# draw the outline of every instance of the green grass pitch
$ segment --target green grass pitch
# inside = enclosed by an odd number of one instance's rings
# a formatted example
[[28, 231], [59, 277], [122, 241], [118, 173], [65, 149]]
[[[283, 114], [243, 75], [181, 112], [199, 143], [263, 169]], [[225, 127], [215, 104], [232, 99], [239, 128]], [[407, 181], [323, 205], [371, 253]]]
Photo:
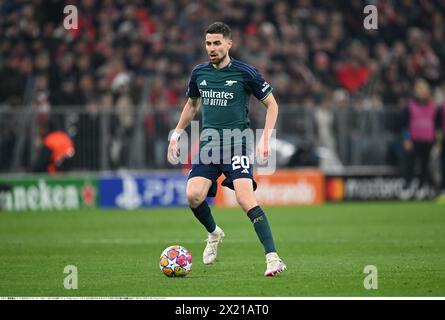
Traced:
[[[366, 296], [445, 296], [445, 207], [426, 202], [398, 203], [394, 202], [331, 204], [313, 207], [266, 208], [278, 251], [289, 267], [286, 272], [274, 278], [264, 278], [265, 263], [262, 248], [250, 223], [240, 209], [213, 209], [216, 222], [225, 230], [226, 238], [221, 245], [217, 264], [210, 266], [203, 265], [201, 258], [206, 233], [187, 208], [133, 211], [33, 212], [12, 213], [0, 212], [0, 296], [120, 296], [171, 297], [192, 296], [207, 297], [220, 296], [225, 297]], [[166, 278], [158, 267], [159, 256], [164, 248], [174, 244], [184, 245], [193, 255], [192, 271], [186, 278]], [[78, 290], [66, 290], [62, 284], [67, 275], [63, 273], [65, 265], [75, 265], [78, 270]], [[378, 270], [378, 290], [365, 290], [363, 283], [366, 275], [363, 270], [366, 265], [375, 265]]]

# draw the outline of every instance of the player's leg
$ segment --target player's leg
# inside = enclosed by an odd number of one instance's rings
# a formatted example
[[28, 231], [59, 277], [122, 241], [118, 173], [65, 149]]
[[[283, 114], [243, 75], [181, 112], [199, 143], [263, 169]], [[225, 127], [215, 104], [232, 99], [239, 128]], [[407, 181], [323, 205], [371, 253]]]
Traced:
[[279, 257], [276, 251], [271, 229], [266, 215], [262, 208], [258, 204], [254, 192], [252, 178], [237, 178], [233, 181], [233, 185], [238, 203], [250, 219], [253, 225], [258, 237], [264, 248], [266, 257], [267, 268], [264, 276], [274, 276], [287, 269], [286, 266]]
[[194, 172], [197, 174], [205, 174], [209, 177], [197, 176], [190, 177], [187, 184], [186, 193], [189, 204], [190, 207], [195, 216], [206, 229], [208, 233], [207, 245], [206, 246], [203, 253], [203, 260], [204, 264], [210, 264], [214, 262], [217, 256], [218, 246], [224, 237], [224, 233], [222, 229], [217, 226], [214, 219], [209, 206], [206, 200], [209, 191], [217, 177], [212, 176], [217, 174], [211, 172], [203, 173], [201, 169], [201, 173]]
[[212, 185], [212, 181], [206, 177], [196, 176], [189, 179], [187, 183], [186, 194], [189, 205], [195, 216], [201, 223], [205, 227], [208, 232], [212, 232], [216, 229], [216, 224], [212, 215], [206, 199], [209, 190]]

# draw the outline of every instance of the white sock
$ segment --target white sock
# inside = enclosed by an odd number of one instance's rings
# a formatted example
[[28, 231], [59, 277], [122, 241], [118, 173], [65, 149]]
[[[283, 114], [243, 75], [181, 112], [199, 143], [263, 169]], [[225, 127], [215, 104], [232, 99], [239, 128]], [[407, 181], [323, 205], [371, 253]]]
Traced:
[[266, 253], [266, 258], [267, 260], [274, 259], [272, 260], [279, 259], [279, 257], [277, 253], [275, 252], [271, 252], [267, 254]]
[[215, 230], [213, 232], [209, 233], [210, 235], [215, 236], [219, 235], [221, 232], [222, 231], [220, 227], [218, 226], [216, 226]]

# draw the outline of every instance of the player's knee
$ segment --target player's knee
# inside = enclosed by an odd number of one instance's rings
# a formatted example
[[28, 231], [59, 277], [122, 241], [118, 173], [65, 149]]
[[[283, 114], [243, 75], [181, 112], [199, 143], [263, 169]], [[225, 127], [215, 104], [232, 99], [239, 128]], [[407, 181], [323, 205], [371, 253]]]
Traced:
[[187, 199], [189, 204], [192, 208], [196, 207], [200, 204], [205, 200], [206, 196], [204, 193], [197, 190], [192, 190], [187, 190]]
[[251, 197], [247, 197], [247, 196], [241, 194], [237, 194], [236, 198], [238, 203], [243, 210], [243, 211], [248, 212], [249, 210], [257, 205], [257, 203], [255, 199]]

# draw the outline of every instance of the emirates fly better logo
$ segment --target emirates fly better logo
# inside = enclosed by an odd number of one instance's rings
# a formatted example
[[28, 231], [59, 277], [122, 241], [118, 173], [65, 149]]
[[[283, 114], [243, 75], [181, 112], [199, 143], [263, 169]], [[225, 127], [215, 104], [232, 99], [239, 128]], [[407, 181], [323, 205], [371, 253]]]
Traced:
[[[213, 90], [214, 89], [206, 90], [200, 89], [201, 99], [202, 97], [202, 102], [204, 105], [215, 106], [228, 106], [228, 100], [230, 100], [234, 99], [234, 93], [232, 92]], [[230, 87], [233, 83], [231, 81]]]

